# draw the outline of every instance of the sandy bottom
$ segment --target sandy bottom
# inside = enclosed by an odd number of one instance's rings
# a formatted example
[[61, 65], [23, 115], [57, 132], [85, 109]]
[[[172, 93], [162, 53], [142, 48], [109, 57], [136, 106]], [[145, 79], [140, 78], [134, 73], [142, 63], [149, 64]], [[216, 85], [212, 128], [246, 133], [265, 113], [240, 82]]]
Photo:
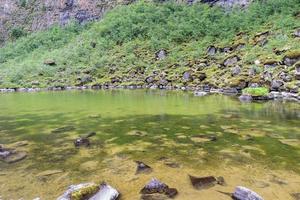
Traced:
[[[149, 174], [140, 174], [136, 175], [136, 165], [132, 159], [115, 156], [106, 160], [100, 165], [96, 162], [91, 162], [86, 164], [86, 172], [78, 170], [77, 174], [73, 171], [66, 171], [60, 172], [53, 169], [56, 173], [48, 175], [41, 176], [42, 172], [26, 170], [26, 164], [18, 164], [19, 166], [13, 169], [8, 168], [0, 170], [0, 196], [2, 200], [32, 199], [39, 197], [46, 200], [55, 199], [71, 184], [75, 184], [83, 182], [93, 182], [98, 183], [105, 181], [119, 190], [122, 195], [121, 199], [126, 200], [137, 200], [140, 198], [139, 191], [152, 177], [156, 178], [170, 186], [178, 189], [179, 193], [176, 199], [181, 200], [203, 199], [208, 200], [228, 200], [232, 198], [220, 192], [233, 192], [236, 186], [245, 186], [255, 191], [267, 200], [294, 200], [291, 194], [300, 192], [300, 175], [289, 171], [272, 171], [255, 165], [239, 166], [230, 166], [220, 163], [220, 166], [209, 169], [197, 169], [182, 165], [178, 168], [172, 168], [165, 165], [164, 161], [158, 161], [154, 163], [147, 163], [153, 168], [153, 172]], [[189, 180], [188, 174], [196, 176], [223, 176], [226, 182], [225, 186], [217, 185], [209, 189], [199, 190], [194, 189]]]

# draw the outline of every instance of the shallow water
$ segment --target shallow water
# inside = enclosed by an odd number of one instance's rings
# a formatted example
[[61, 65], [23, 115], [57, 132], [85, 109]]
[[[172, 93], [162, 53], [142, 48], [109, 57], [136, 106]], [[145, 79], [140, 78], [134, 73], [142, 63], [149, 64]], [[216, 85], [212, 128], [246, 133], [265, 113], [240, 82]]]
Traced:
[[[232, 192], [237, 185], [246, 186], [256, 191], [266, 199], [293, 200], [292, 193], [300, 193], [300, 104], [288, 102], [241, 103], [234, 97], [218, 96], [195, 97], [189, 93], [170, 91], [114, 91], [77, 91], [0, 94], [0, 144], [11, 146], [20, 141], [27, 141], [28, 145], [16, 149], [28, 152], [28, 158], [12, 165], [0, 161], [0, 199], [31, 199], [38, 197], [45, 199], [56, 199], [69, 185], [84, 182], [107, 182], [118, 189], [122, 194], [122, 199], [129, 200], [139, 199], [139, 191], [153, 176], [180, 191], [177, 199], [188, 200], [197, 199], [216, 200], [232, 198], [219, 192]], [[188, 179], [188, 173], [197, 176], [224, 176], [227, 185], [199, 191], [193, 188]], [[78, 136], [93, 131], [97, 133], [91, 140], [92, 145], [88, 148], [75, 148], [73, 142]], [[136, 168], [135, 160], [143, 161], [153, 168], [153, 173], [135, 175]], [[209, 141], [198, 138], [199, 134], [216, 136], [217, 141]], [[53, 175], [45, 175], [49, 170], [56, 171]], [[64, 126], [66, 131], [54, 131]]]

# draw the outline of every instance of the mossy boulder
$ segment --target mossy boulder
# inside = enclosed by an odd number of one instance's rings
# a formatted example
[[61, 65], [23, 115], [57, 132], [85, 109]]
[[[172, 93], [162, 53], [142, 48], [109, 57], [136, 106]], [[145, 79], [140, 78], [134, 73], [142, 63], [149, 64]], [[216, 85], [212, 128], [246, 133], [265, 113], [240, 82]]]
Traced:
[[232, 55], [234, 56], [230, 56], [224, 59], [223, 64], [225, 67], [232, 66], [236, 64], [237, 64], [237, 62], [241, 59], [236, 55]]
[[83, 200], [88, 199], [98, 192], [99, 190], [99, 186], [95, 184], [92, 184], [86, 187], [84, 187], [77, 191], [75, 191], [70, 195], [71, 199], [72, 200]]
[[298, 51], [293, 51], [287, 52], [283, 59], [284, 64], [288, 66], [292, 66], [293, 65], [299, 61], [300, 61], [300, 50], [296, 50]]
[[269, 89], [264, 87], [258, 87], [254, 88], [246, 88], [242, 90], [242, 93], [245, 95], [249, 95], [253, 97], [259, 97], [268, 96], [269, 92]]

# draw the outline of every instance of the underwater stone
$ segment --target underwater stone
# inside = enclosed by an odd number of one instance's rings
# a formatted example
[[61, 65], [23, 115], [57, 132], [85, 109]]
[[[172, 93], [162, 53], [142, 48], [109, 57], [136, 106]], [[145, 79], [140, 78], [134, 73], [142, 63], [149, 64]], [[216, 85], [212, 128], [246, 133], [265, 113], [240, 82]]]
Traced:
[[143, 173], [150, 173], [152, 172], [152, 168], [144, 163], [140, 161], [134, 161], [137, 163], [137, 167], [136, 174]]
[[263, 200], [263, 198], [258, 195], [258, 194], [251, 190], [247, 188], [241, 186], [237, 186], [232, 196], [234, 200]]
[[243, 102], [251, 102], [253, 99], [251, 95], [243, 94], [245, 95], [241, 95], [239, 98], [240, 101]]
[[54, 133], [58, 133], [67, 132], [75, 130], [76, 129], [72, 126], [63, 126], [65, 127], [60, 127], [55, 129], [50, 132]]
[[217, 184], [221, 185], [225, 185], [225, 181], [223, 177], [217, 177], [217, 178], [213, 176], [203, 177], [196, 177], [189, 175], [190, 180], [194, 188], [199, 190], [203, 189], [207, 189], [212, 187], [216, 185]]
[[90, 146], [90, 142], [88, 138], [80, 138], [82, 137], [78, 138], [74, 141], [74, 146], [77, 147], [85, 146], [86, 147]]
[[[178, 193], [177, 189], [173, 188], [169, 188], [169, 186], [165, 184], [154, 178], [152, 178], [152, 180], [144, 186], [144, 188], [139, 192], [142, 194], [141, 199], [156, 199], [157, 194], [163, 194], [166, 196], [164, 197], [174, 198]], [[162, 198], [158, 198], [161, 199], [163, 199], [163, 195]]]
[[26, 158], [27, 157], [27, 153], [25, 152], [19, 151], [21, 152], [17, 151], [8, 149], [1, 149], [0, 152], [0, 160], [4, 161], [5, 162], [10, 164], [18, 162]]

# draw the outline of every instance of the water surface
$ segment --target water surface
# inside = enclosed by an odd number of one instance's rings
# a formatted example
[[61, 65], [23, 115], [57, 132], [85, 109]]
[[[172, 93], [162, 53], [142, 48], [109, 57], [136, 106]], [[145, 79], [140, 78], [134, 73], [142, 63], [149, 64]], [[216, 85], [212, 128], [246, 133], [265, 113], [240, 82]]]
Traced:
[[[0, 199], [31, 199], [38, 197], [45, 199], [55, 199], [65, 190], [68, 185], [83, 182], [100, 182], [105, 181], [117, 188], [122, 194], [122, 199], [134, 200], [139, 198], [139, 191], [151, 177], [156, 177], [170, 186], [179, 189], [178, 199], [227, 199], [231, 198], [217, 191], [232, 192], [235, 186], [244, 185], [256, 191], [266, 199], [293, 199], [291, 194], [300, 192], [300, 104], [289, 102], [241, 103], [234, 97], [216, 95], [201, 97], [195, 97], [189, 93], [170, 91], [122, 91], [115, 90], [111, 91], [76, 91], [0, 94], [0, 143], [11, 147], [17, 142], [26, 141], [28, 145], [17, 148], [28, 153], [28, 158], [15, 164], [0, 163]], [[216, 186], [207, 190], [197, 191], [190, 184], [188, 174], [199, 176], [224, 176], [227, 186]], [[73, 142], [78, 136], [93, 131], [97, 133], [91, 140], [92, 145], [88, 148], [75, 148]], [[144, 161], [155, 170], [150, 174], [135, 175], [136, 166], [134, 160]], [[218, 138], [213, 141], [203, 140], [203, 134]], [[58, 172], [45, 176], [49, 170]], [[66, 131], [54, 131], [63, 127]]]

